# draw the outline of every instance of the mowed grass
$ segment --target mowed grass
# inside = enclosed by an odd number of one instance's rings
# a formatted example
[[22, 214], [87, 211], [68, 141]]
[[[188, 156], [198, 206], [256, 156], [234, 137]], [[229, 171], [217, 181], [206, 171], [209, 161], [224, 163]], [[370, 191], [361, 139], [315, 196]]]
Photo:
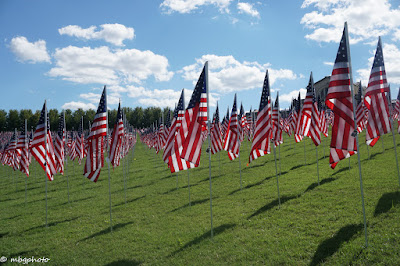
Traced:
[[[365, 143], [360, 146], [369, 247], [365, 248], [364, 230], [357, 159], [357, 155], [352, 156], [350, 163], [346, 160], [339, 163], [335, 170], [329, 168], [329, 139], [325, 139], [325, 150], [321, 144], [318, 151], [319, 160], [320, 185], [317, 184], [316, 150], [310, 139], [305, 139], [306, 165], [304, 159], [304, 142], [294, 144], [293, 138], [285, 137], [285, 142], [280, 148], [281, 175], [279, 179], [280, 201], [279, 205], [273, 153], [258, 159], [247, 167], [250, 144], [246, 141], [241, 144], [242, 191], [240, 187], [239, 160], [230, 162], [225, 151], [212, 157], [212, 203], [214, 238], [210, 238], [210, 193], [208, 155], [203, 148], [200, 168], [189, 170], [191, 206], [189, 206], [188, 171], [171, 174], [163, 163], [161, 153], [157, 155], [139, 142], [128, 157], [129, 171], [126, 180], [126, 204], [124, 186], [123, 165], [111, 171], [112, 212], [113, 232], [110, 232], [108, 170], [104, 167], [97, 183], [90, 182], [82, 177], [83, 167], [69, 161], [66, 171], [69, 180], [70, 200], [68, 204], [67, 176], [56, 175], [54, 181], [48, 183], [48, 227], [45, 227], [45, 175], [37, 163], [33, 163], [32, 175], [27, 182], [27, 200], [25, 204], [25, 177], [5, 166], [0, 167], [1, 184], [0, 255], [7, 257], [9, 262], [12, 257], [47, 257], [52, 265], [250, 265], [258, 264], [277, 265], [315, 265], [321, 263], [338, 265], [353, 264], [363, 265], [367, 264], [400, 265], [400, 196], [392, 136], [387, 134], [383, 139], [385, 149], [383, 153], [381, 139], [374, 147], [369, 149], [369, 160]], [[396, 136], [398, 145], [400, 151], [400, 136]], [[365, 133], [359, 137], [364, 142]]]

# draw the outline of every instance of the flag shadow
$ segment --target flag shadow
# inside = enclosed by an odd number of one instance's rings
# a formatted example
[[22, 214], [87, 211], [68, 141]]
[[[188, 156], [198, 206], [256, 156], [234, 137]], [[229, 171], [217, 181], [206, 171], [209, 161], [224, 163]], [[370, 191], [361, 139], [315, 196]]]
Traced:
[[[146, 197], [146, 195], [143, 195], [143, 196], [128, 200], [126, 203], [126, 204], [131, 203]], [[117, 204], [113, 205], [113, 207], [115, 207], [120, 206], [125, 204], [125, 201], [124, 201], [122, 202], [121, 202]]]
[[21, 215], [17, 215], [10, 217], [6, 218], [2, 218], [1, 221], [6, 220], [10, 220], [23, 216]]
[[4, 238], [2, 237], [9, 235], [9, 232], [4, 232], [6, 233], [0, 233], [0, 238]]
[[380, 198], [375, 209], [374, 213], [374, 217], [376, 217], [381, 214], [388, 212], [390, 209], [399, 204], [400, 204], [400, 192], [398, 191], [394, 192], [392, 192], [383, 194]]
[[[247, 218], [248, 219], [249, 219], [260, 214], [269, 210], [277, 206], [279, 206], [279, 199], [276, 199], [262, 207], [254, 213]], [[297, 196], [284, 196], [280, 198], [281, 205], [282, 204], [290, 200], [297, 198]]]
[[58, 206], [68, 205], [70, 203], [78, 202], [83, 201], [94, 198], [94, 196], [90, 196], [92, 197], [88, 197], [75, 200], [71, 201], [68, 203], [68, 201], [65, 202], [58, 205], [54, 206], [54, 208]]
[[[260, 185], [266, 181], [272, 178], [276, 177], [276, 175], [272, 175], [272, 176], [267, 177], [258, 182], [251, 184], [247, 185], [242, 189], [248, 189], [253, 187], [256, 186]], [[232, 195], [240, 191], [241, 191], [240, 187], [239, 189], [237, 189], [229, 193], [228, 195]], [[289, 172], [285, 171], [283, 173], [282, 171], [280, 176], [284, 175], [288, 173]]]
[[[170, 254], [169, 257], [171, 257], [181, 252], [190, 246], [198, 244], [206, 239], [211, 237], [211, 230], [208, 231], [202, 235], [187, 243], [184, 246]], [[223, 224], [213, 229], [213, 233], [214, 237], [224, 232], [225, 231], [235, 227], [237, 225], [235, 224]]]
[[[191, 206], [192, 206], [204, 203], [210, 200], [210, 198], [205, 198], [205, 199], [193, 201], [191, 201]], [[186, 208], [190, 206], [188, 202], [187, 204], [186, 204], [171, 211], [170, 210], [171, 214], [173, 212], [179, 211], [178, 210]], [[213, 200], [217, 198], [219, 197], [214, 197]]]
[[107, 264], [104, 266], [134, 266], [141, 265], [143, 262], [135, 260], [129, 260], [123, 259], [121, 260], [117, 260]]
[[[82, 239], [76, 242], [80, 242], [93, 238], [110, 233], [110, 227], [107, 227], [107, 228], [100, 231], [87, 237]], [[113, 226], [113, 231], [116, 231], [128, 225], [133, 224], [133, 222], [129, 222], [125, 223], [120, 223]]]
[[340, 173], [345, 171], [349, 171], [349, 169], [347, 165], [345, 166], [332, 174], [331, 176], [334, 176]]
[[[48, 224], [47, 228], [48, 227], [50, 227], [55, 226], [59, 224], [73, 221], [78, 219], [79, 217], [80, 219], [80, 216], [60, 221], [57, 221], [49, 223]], [[26, 230], [21, 233], [25, 233], [36, 229], [42, 228], [46, 228], [46, 226], [45, 224], [37, 226], [36, 226]]]
[[[335, 181], [338, 178], [334, 178], [330, 177], [331, 178], [326, 178], [321, 180], [320, 182], [320, 186], [321, 185]], [[318, 183], [319, 182], [314, 182], [316, 183], [312, 183], [304, 192], [305, 193], [310, 191], [314, 189], [319, 186]]]
[[318, 247], [316, 251], [310, 264], [311, 266], [318, 265], [325, 262], [326, 259], [331, 256], [336, 252], [337, 252], [340, 247], [343, 243], [348, 242], [357, 234], [362, 230], [363, 226], [362, 224], [350, 224], [341, 228], [334, 236], [323, 241]]

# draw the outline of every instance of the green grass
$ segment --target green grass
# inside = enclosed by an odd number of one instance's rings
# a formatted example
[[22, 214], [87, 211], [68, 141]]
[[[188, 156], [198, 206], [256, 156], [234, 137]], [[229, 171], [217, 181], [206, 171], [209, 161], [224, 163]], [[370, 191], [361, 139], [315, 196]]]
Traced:
[[[281, 162], [282, 174], [279, 179], [281, 206], [279, 206], [273, 153], [258, 159], [248, 166], [249, 142], [242, 143], [241, 161], [243, 189], [240, 191], [239, 160], [231, 162], [224, 151], [219, 164], [218, 155], [212, 155], [212, 181], [214, 238], [210, 239], [210, 194], [208, 176], [208, 155], [203, 151], [200, 168], [189, 170], [190, 179], [191, 207], [189, 203], [187, 171], [171, 175], [161, 160], [162, 154], [154, 155], [154, 150], [149, 150], [140, 142], [136, 145], [134, 157], [129, 153], [129, 173], [126, 180], [127, 200], [125, 205], [123, 170], [122, 165], [111, 172], [111, 177], [113, 232], [110, 234], [108, 180], [107, 166], [103, 169], [99, 180], [96, 184], [82, 178], [83, 166], [68, 164], [67, 170], [70, 186], [70, 204], [67, 200], [67, 178], [58, 174], [53, 182], [48, 182], [48, 227], [45, 227], [45, 175], [37, 163], [33, 164], [32, 175], [28, 180], [27, 201], [25, 205], [25, 177], [19, 172], [12, 173], [10, 167], [0, 167], [0, 183], [2, 190], [0, 198], [0, 256], [13, 257], [47, 257], [52, 265], [243, 265], [261, 264], [276, 265], [313, 265], [321, 263], [339, 265], [352, 264], [363, 265], [367, 264], [400, 265], [400, 193], [391, 134], [384, 137], [385, 152], [380, 141], [369, 150], [371, 157], [368, 161], [366, 145], [361, 146], [361, 157], [369, 247], [365, 248], [364, 230], [357, 160], [357, 156], [352, 156], [349, 169], [348, 160], [340, 162], [335, 170], [329, 169], [328, 139], [325, 140], [325, 158], [323, 158], [323, 146], [319, 147], [320, 186], [317, 185], [316, 152], [311, 140], [306, 140], [306, 165], [304, 165], [303, 143], [295, 144], [285, 136], [285, 142], [281, 148]], [[396, 136], [398, 145], [400, 150], [400, 136]], [[366, 139], [363, 133], [360, 139]]]

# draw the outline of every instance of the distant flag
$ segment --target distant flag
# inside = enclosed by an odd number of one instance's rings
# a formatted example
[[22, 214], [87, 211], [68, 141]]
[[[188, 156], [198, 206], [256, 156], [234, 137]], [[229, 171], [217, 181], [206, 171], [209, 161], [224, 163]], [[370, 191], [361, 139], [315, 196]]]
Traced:
[[[178, 124], [178, 107], [176, 106], [173, 113], [173, 118], [171, 124], [169, 128], [168, 137], [167, 136], [166, 141], [165, 148], [163, 154], [163, 161], [168, 164], [169, 164], [169, 157], [171, 157], [171, 154], [174, 148], [174, 142], [177, 128]], [[183, 90], [182, 90], [178, 105], [179, 107], [180, 105], [183, 111], [183, 105], [183, 100], [184, 102], [183, 95]]]
[[30, 165], [29, 158], [29, 139], [27, 135], [27, 129], [26, 120], [25, 120], [22, 126], [22, 128], [20, 136], [19, 136], [16, 148], [20, 157], [19, 163], [19, 167], [20, 171], [24, 173], [29, 177], [29, 163]]
[[55, 140], [54, 147], [56, 165], [56, 169], [58, 173], [64, 174], [64, 150], [66, 134], [65, 125], [65, 121], [64, 112], [62, 112], [59, 119], [58, 129]]
[[208, 73], [206, 73], [206, 66], [208, 63], [207, 61], [204, 66], [194, 90], [190, 101], [185, 113], [182, 123], [183, 125], [187, 124], [187, 132], [185, 132], [185, 128], [184, 126], [180, 128], [180, 131], [184, 133], [185, 137], [183, 144], [183, 149], [181, 153], [181, 157], [187, 161], [194, 164], [196, 167], [199, 166], [202, 146], [204, 139], [202, 133], [207, 130], [207, 90], [206, 81]]
[[312, 140], [314, 142], [315, 146], [319, 146], [321, 142], [321, 128], [320, 113], [317, 100], [316, 99], [315, 95], [314, 82], [312, 76], [312, 72], [311, 74], [311, 78], [312, 80], [311, 85], [312, 89], [311, 96], [312, 101], [311, 102], [311, 119], [310, 128], [307, 136], [309, 136]]
[[313, 109], [313, 91], [314, 85], [312, 73], [311, 71], [308, 87], [307, 85], [307, 91], [303, 106], [300, 114], [298, 120], [296, 130], [296, 135], [304, 136], [308, 136], [311, 124], [311, 117]]
[[398, 95], [396, 100], [395, 107], [393, 113], [393, 118], [399, 120], [400, 116], [400, 89], [399, 87]]
[[280, 124], [281, 118], [280, 120], [279, 103], [279, 93], [277, 93], [277, 95], [275, 103], [273, 108], [271, 117], [272, 121], [272, 129], [271, 138], [273, 141], [275, 146], [277, 146], [283, 143], [282, 133], [283, 133], [282, 129], [282, 125]]
[[228, 126], [224, 141], [224, 150], [228, 152], [228, 156], [230, 160], [233, 160], [239, 157], [240, 142], [238, 140], [240, 132], [239, 133], [238, 117], [236, 101], [236, 93], [235, 95], [231, 115]]
[[113, 133], [112, 131], [111, 143], [109, 151], [109, 154], [110, 162], [113, 167], [118, 166], [119, 166], [121, 157], [122, 140], [124, 133], [124, 126], [122, 116], [122, 112], [121, 107], [119, 102], [117, 116], [117, 120], [114, 126]]
[[357, 107], [356, 109], [356, 113], [357, 129], [358, 133], [361, 133], [364, 129], [365, 128], [367, 123], [366, 116], [366, 110], [363, 99], [362, 94], [362, 89], [361, 82], [360, 80], [359, 86], [359, 90], [357, 95], [355, 95], [355, 99]]
[[319, 95], [317, 99], [318, 103], [319, 114], [320, 124], [320, 130], [322, 134], [326, 137], [328, 137], [328, 126], [325, 111], [322, 107], [322, 105], [321, 100]]
[[56, 168], [54, 154], [54, 150], [50, 130], [47, 112], [46, 101], [43, 106], [39, 120], [35, 130], [31, 147], [31, 152], [33, 156], [41, 166], [45, 172], [49, 180], [52, 181], [55, 173], [56, 175]]
[[225, 139], [225, 136], [228, 129], [230, 115], [229, 117], [229, 107], [228, 107], [226, 116], [224, 118], [222, 122], [222, 129], [221, 127], [222, 138]]
[[345, 34], [346, 28], [344, 28], [342, 37], [333, 69], [325, 102], [326, 106], [332, 110], [334, 114], [332, 131], [332, 135], [330, 147], [330, 167], [334, 169], [339, 161], [352, 155], [357, 151], [356, 138], [350, 134], [353, 134], [354, 128], [353, 100], [351, 93], [351, 83], [349, 55], [350, 51], [347, 50], [348, 45], [348, 41]]
[[251, 162], [259, 157], [263, 156], [270, 153], [270, 138], [272, 129], [271, 116], [271, 109], [270, 90], [269, 81], [268, 70], [267, 70], [264, 81], [260, 104], [255, 125], [255, 131], [254, 135], [250, 154], [249, 158], [249, 162]]
[[295, 141], [296, 143], [300, 142], [303, 138], [304, 136], [300, 134], [298, 134], [298, 127], [300, 131], [299, 125], [302, 114], [301, 109], [301, 102], [300, 93], [299, 91], [298, 99], [294, 101], [295, 105], [295, 110], [293, 119], [294, 123], [294, 133]]
[[106, 89], [105, 85], [100, 99], [97, 111], [95, 115], [94, 120], [91, 126], [90, 134], [88, 140], [88, 152], [84, 169], [84, 175], [93, 182], [97, 182], [101, 169], [104, 165], [104, 138], [107, 134], [107, 110]]
[[211, 129], [211, 153], [214, 154], [215, 154], [223, 149], [222, 146], [222, 138], [220, 125], [219, 118], [219, 114], [218, 103], [214, 114]]
[[75, 150], [76, 156], [78, 159], [79, 165], [80, 165], [82, 160], [84, 157], [84, 144], [83, 125], [83, 117], [81, 117], [81, 123], [80, 123], [78, 131], [76, 135], [75, 144]]
[[388, 101], [385, 93], [389, 92], [389, 90], [387, 82], [382, 49], [381, 38], [379, 37], [378, 43], [368, 85], [364, 99], [364, 103], [369, 111], [366, 133], [366, 143], [371, 146], [374, 146], [380, 136], [389, 132], [391, 128], [389, 116]]

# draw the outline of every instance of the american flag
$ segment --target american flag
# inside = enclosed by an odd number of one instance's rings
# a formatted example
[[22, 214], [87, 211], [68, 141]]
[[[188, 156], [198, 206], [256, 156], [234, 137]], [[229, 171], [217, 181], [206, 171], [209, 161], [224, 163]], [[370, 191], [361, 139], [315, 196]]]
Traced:
[[272, 129], [271, 116], [271, 109], [270, 90], [269, 81], [268, 70], [267, 70], [264, 81], [260, 104], [257, 116], [254, 136], [250, 153], [249, 160], [250, 163], [259, 157], [270, 153], [270, 138]]
[[19, 136], [16, 148], [19, 152], [17, 153], [20, 157], [19, 162], [19, 167], [20, 171], [24, 173], [29, 177], [29, 138], [27, 135], [27, 130], [26, 119], [23, 124], [20, 136]]
[[314, 83], [312, 79], [312, 101], [311, 118], [310, 129], [308, 135], [313, 141], [315, 145], [315, 146], [319, 146], [321, 142], [321, 128], [320, 113], [318, 103], [315, 96], [315, 94]]
[[213, 120], [211, 128], [211, 153], [214, 154], [222, 150], [222, 138], [219, 119], [219, 114], [218, 103], [213, 118]]
[[[248, 140], [250, 140], [250, 126], [247, 120], [247, 118], [244, 111], [243, 105], [241, 103], [241, 108], [240, 112], [241, 116], [241, 121], [242, 135], [247, 135]], [[243, 136], [242, 136], [242, 140], [243, 140]]]
[[75, 144], [76, 144], [74, 136], [74, 130], [72, 130], [69, 135], [68, 144], [69, 151], [69, 155], [71, 160], [75, 160], [75, 159], [77, 156], [75, 149]]
[[361, 133], [364, 129], [365, 128], [367, 123], [366, 116], [366, 110], [363, 99], [362, 98], [362, 89], [361, 82], [360, 80], [359, 86], [359, 90], [357, 95], [355, 95], [356, 105], [357, 105], [356, 112], [357, 129], [358, 133]]
[[[163, 161], [168, 164], [169, 164], [169, 158], [174, 148], [174, 141], [176, 133], [177, 124], [178, 120], [178, 111], [177, 107], [175, 107], [172, 120], [171, 125], [169, 128], [169, 133], [167, 138], [166, 139], [166, 143], [163, 155]], [[180, 97], [178, 106], [182, 105], [182, 110], [183, 108], [183, 89]]]
[[118, 166], [119, 166], [120, 162], [121, 154], [122, 141], [124, 134], [124, 126], [122, 116], [122, 111], [119, 103], [117, 115], [117, 120], [114, 126], [113, 133], [112, 131], [111, 143], [108, 156], [110, 160], [110, 162], [113, 167]]
[[33, 136], [33, 139], [31, 147], [31, 152], [33, 156], [38, 162], [41, 166], [45, 172], [49, 180], [52, 181], [55, 173], [56, 175], [56, 165], [54, 155], [54, 149], [52, 140], [51, 136], [49, 120], [47, 114], [46, 102], [45, 102], [42, 109], [40, 118]]
[[400, 110], [400, 89], [399, 87], [398, 95], [396, 100], [395, 107], [393, 111], [393, 119], [395, 119], [399, 120]]
[[83, 125], [83, 117], [81, 117], [81, 122], [79, 126], [78, 130], [76, 134], [75, 143], [75, 150], [76, 156], [78, 159], [78, 160], [80, 166], [81, 162], [84, 157], [84, 144]]
[[247, 120], [249, 127], [249, 140], [250, 142], [253, 137], [254, 133], [254, 127], [255, 123], [254, 122], [254, 118], [252, 110], [252, 109], [251, 107], [249, 112], [250, 114], [250, 119]]
[[300, 142], [303, 138], [304, 136], [300, 134], [297, 134], [298, 126], [300, 121], [301, 115], [301, 102], [300, 93], [299, 91], [298, 99], [294, 101], [295, 105], [295, 110], [293, 118], [294, 125], [293, 127], [294, 131], [294, 135], [296, 143]]
[[298, 120], [296, 130], [296, 135], [304, 136], [308, 136], [309, 134], [310, 127], [311, 123], [311, 119], [313, 108], [313, 87], [314, 85], [312, 73], [311, 71], [308, 87], [307, 85], [307, 91], [303, 106], [300, 114]]
[[18, 160], [18, 158], [16, 149], [17, 141], [17, 133], [16, 128], [5, 150], [5, 163], [11, 167], [15, 170], [19, 169], [18, 168], [18, 164], [17, 166]]
[[339, 161], [352, 155], [357, 151], [356, 142], [356, 138], [351, 135], [354, 130], [354, 126], [353, 101], [351, 93], [351, 78], [349, 58], [350, 51], [348, 51], [347, 28], [345, 26], [335, 62], [330, 80], [328, 91], [325, 102], [326, 106], [332, 110], [334, 114], [331, 143], [330, 146], [330, 167], [334, 169]]
[[325, 111], [322, 107], [322, 103], [319, 95], [318, 98], [318, 106], [319, 112], [320, 118], [319, 116], [320, 122], [320, 130], [322, 134], [326, 137], [328, 137], [328, 126], [326, 118]]
[[206, 82], [208, 73], [207, 72], [207, 66], [208, 62], [206, 62], [204, 66], [194, 90], [190, 101], [185, 113], [183, 124], [188, 124], [188, 129], [186, 133], [183, 126], [179, 129], [184, 133], [185, 138], [183, 142], [183, 149], [181, 153], [181, 157], [187, 161], [193, 163], [196, 167], [199, 166], [201, 154], [201, 150], [204, 139], [202, 136], [202, 132], [206, 131], [207, 127], [207, 119], [208, 121], [207, 112], [207, 90], [208, 90]]
[[232, 108], [231, 116], [229, 122], [227, 131], [225, 135], [224, 144], [224, 150], [228, 152], [228, 156], [230, 160], [233, 160], [239, 157], [240, 144], [239, 137], [240, 132], [239, 129], [238, 118], [236, 100], [236, 94], [235, 94], [233, 107]]
[[95, 115], [94, 120], [91, 126], [90, 134], [88, 140], [88, 152], [84, 169], [84, 175], [93, 182], [97, 182], [101, 169], [104, 165], [104, 138], [107, 134], [107, 110], [106, 89], [105, 85], [100, 99], [97, 111]]
[[64, 111], [60, 116], [59, 120], [58, 129], [56, 136], [54, 148], [56, 164], [56, 171], [62, 174], [64, 173], [64, 150], [66, 133], [65, 126], [65, 122]]
[[229, 117], [229, 107], [228, 107], [226, 116], [224, 117], [222, 122], [221, 127], [222, 138], [225, 139], [226, 133], [228, 129], [230, 115]]
[[175, 130], [176, 132], [174, 136], [173, 145], [170, 151], [168, 158], [168, 164], [170, 168], [171, 173], [178, 172], [181, 170], [186, 170], [190, 168], [194, 168], [195, 166], [189, 162], [183, 159], [180, 155], [183, 148], [182, 148], [185, 133], [188, 129], [187, 120], [184, 119], [185, 112], [184, 103], [184, 92], [182, 89], [181, 97], [176, 108], [176, 126]]
[[368, 85], [364, 99], [364, 103], [369, 111], [366, 133], [366, 143], [371, 146], [374, 146], [379, 139], [380, 136], [389, 132], [391, 128], [389, 116], [388, 100], [385, 93], [389, 93], [389, 90], [387, 82], [382, 49], [381, 38], [379, 37], [378, 43]]
[[282, 132], [283, 134], [282, 128], [280, 115], [279, 110], [279, 93], [277, 93], [276, 101], [272, 110], [272, 117], [271, 115], [272, 121], [272, 125], [271, 140], [273, 140], [275, 147], [283, 143]]

